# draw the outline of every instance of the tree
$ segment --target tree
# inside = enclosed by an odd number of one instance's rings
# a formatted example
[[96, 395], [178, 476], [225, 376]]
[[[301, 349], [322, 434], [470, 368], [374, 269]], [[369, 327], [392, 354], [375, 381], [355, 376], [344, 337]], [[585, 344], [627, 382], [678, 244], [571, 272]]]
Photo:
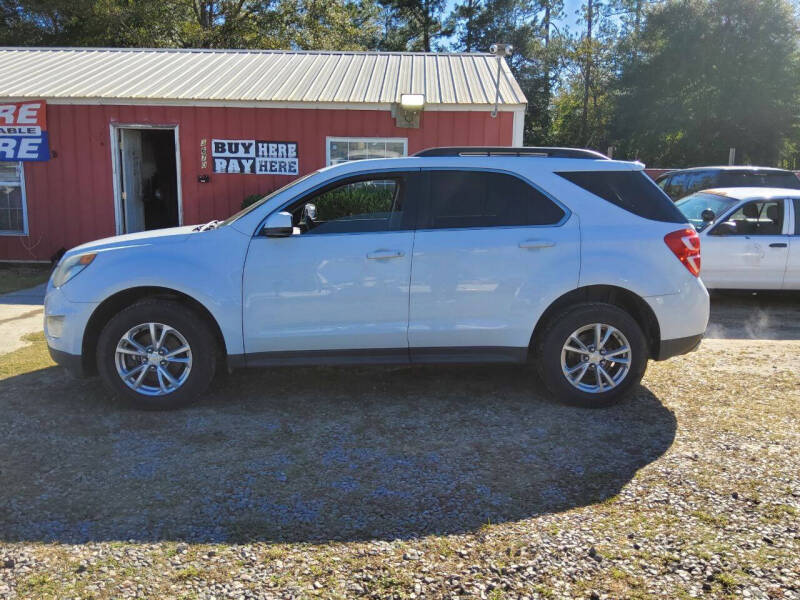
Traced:
[[176, 16], [177, 11], [163, 0], [73, 0], [67, 3], [60, 0], [3, 0], [0, 4], [0, 44], [26, 46], [109, 46], [114, 47], [143, 46], [167, 46], [174, 45]]
[[455, 45], [461, 50], [465, 52], [485, 51], [485, 48], [477, 48], [476, 43], [480, 35], [479, 29], [484, 8], [481, 0], [465, 0], [460, 4], [456, 4], [452, 12], [448, 17], [447, 22], [449, 29], [453, 31], [456, 41]]
[[593, 0], [587, 0], [585, 11], [586, 33], [580, 45], [580, 50], [583, 55], [583, 62], [582, 66], [583, 74], [583, 96], [581, 126], [581, 138], [584, 145], [588, 142], [588, 107], [590, 91], [592, 83], [591, 76], [591, 70], [594, 62], [593, 33], [593, 28], [597, 6]]
[[378, 6], [371, 1], [333, 2], [329, 0], [302, 0], [296, 1], [284, 0], [281, 8], [286, 40], [282, 47], [324, 50], [360, 50], [376, 48], [380, 41], [381, 31]]
[[276, 31], [270, 31], [270, 35], [265, 36], [263, 28], [259, 27], [260, 21], [270, 15], [271, 1], [233, 0], [173, 0], [172, 4], [184, 15], [191, 15], [191, 19], [181, 19], [179, 36], [180, 44], [185, 47], [220, 48], [280, 47], [280, 34]]
[[6, 45], [162, 47], [236, 48], [363, 49], [376, 48], [381, 38], [376, 0], [71, 0], [3, 0], [0, 4], [0, 43]]
[[505, 60], [528, 100], [524, 131], [524, 142], [530, 144], [547, 144], [549, 139], [549, 107], [552, 84], [556, 76], [559, 49], [563, 47], [560, 34], [554, 35], [553, 21], [560, 14], [563, 5], [561, 0], [484, 0], [480, 2], [466, 0], [463, 4], [456, 5], [448, 20], [456, 33], [451, 49], [463, 51], [487, 51], [493, 43], [510, 43], [514, 48], [513, 54]]
[[737, 161], [747, 163], [776, 164], [798, 121], [797, 106], [800, 75], [797, 47], [797, 21], [788, 2], [781, 0], [681, 0], [656, 7], [647, 15], [640, 42], [640, 57], [627, 61], [622, 70], [615, 109], [614, 133], [627, 156], [640, 157], [649, 163], [674, 167], [713, 162], [726, 164], [730, 146], [737, 148]]
[[386, 43], [391, 49], [430, 52], [439, 40], [453, 33], [444, 25], [444, 16], [445, 0], [380, 0], [381, 4], [387, 12], [383, 15], [387, 18]]
[[596, 0], [589, 0], [579, 9], [579, 24], [582, 28], [580, 37], [570, 39], [564, 54], [564, 67], [553, 104], [551, 133], [553, 142], [559, 145], [589, 147], [605, 152], [610, 142], [609, 127], [612, 111], [613, 86], [617, 73], [619, 24], [608, 5]]

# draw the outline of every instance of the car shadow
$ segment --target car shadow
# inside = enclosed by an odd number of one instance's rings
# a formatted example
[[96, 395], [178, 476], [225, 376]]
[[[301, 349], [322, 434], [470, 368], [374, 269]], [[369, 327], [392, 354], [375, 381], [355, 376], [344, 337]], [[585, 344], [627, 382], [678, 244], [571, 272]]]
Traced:
[[96, 379], [75, 381], [54, 366], [0, 381], [0, 483], [0, 540], [76, 543], [113, 540], [218, 542], [392, 539], [473, 531], [485, 524], [514, 521], [600, 502], [617, 494], [636, 472], [662, 455], [674, 441], [677, 419], [647, 388], [639, 387], [634, 397], [610, 409], [594, 410], [566, 406], [549, 400], [537, 378], [527, 369], [511, 366], [449, 367], [291, 368], [236, 372], [217, 380], [198, 405], [175, 412], [139, 412], [112, 401]]
[[44, 300], [46, 289], [46, 282], [29, 288], [0, 294], [0, 306], [6, 305], [23, 306], [40, 306], [44, 304]]

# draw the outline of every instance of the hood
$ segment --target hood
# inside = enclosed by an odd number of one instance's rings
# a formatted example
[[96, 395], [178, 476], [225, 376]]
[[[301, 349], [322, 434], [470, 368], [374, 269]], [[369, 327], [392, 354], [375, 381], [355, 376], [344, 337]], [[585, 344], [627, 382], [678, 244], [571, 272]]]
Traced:
[[160, 229], [109, 237], [85, 243], [70, 250], [67, 254], [72, 254], [89, 251], [121, 248], [129, 246], [134, 246], [164, 244], [181, 242], [186, 240], [194, 233], [195, 225], [188, 225], [179, 227]]

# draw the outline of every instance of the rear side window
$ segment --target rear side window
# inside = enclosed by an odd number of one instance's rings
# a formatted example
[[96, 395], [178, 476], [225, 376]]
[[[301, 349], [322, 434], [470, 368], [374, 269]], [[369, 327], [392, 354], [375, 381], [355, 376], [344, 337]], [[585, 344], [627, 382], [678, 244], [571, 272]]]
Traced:
[[640, 217], [658, 221], [674, 223], [687, 223], [686, 219], [669, 198], [642, 171], [586, 171], [584, 172], [561, 172], [557, 174], [583, 189]]
[[712, 171], [701, 171], [691, 173], [688, 178], [685, 193], [688, 194], [715, 187], [717, 184], [718, 176]]
[[510, 174], [476, 171], [447, 170], [443, 171], [427, 171], [429, 195], [428, 214], [423, 219], [422, 227], [435, 229], [450, 228], [519, 226], [557, 224], [566, 214], [558, 205], [524, 181]]
[[669, 181], [663, 189], [673, 200], [680, 198], [686, 195], [686, 191], [688, 182], [688, 175], [685, 173], [678, 173], [670, 176]]

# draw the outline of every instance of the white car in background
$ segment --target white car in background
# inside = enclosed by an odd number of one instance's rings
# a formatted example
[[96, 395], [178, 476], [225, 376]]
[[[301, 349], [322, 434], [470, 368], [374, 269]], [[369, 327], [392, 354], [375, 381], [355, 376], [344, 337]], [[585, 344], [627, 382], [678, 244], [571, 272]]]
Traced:
[[678, 201], [676, 205], [700, 234], [702, 249], [702, 279], [708, 289], [783, 290], [800, 290], [800, 191], [795, 189], [742, 187], [710, 189], [695, 193]]
[[127, 235], [85, 244], [64, 254], [50, 281], [45, 302], [45, 332], [53, 359], [77, 372], [98, 373], [114, 393], [141, 408], [160, 409], [186, 405], [206, 389], [217, 367], [355, 364], [531, 362], [554, 395], [569, 402], [601, 407], [635, 390], [649, 359], [661, 360], [695, 349], [705, 331], [709, 314], [709, 296], [700, 279], [699, 237], [670, 199], [644, 174], [642, 164], [610, 160], [592, 151], [550, 148], [447, 148], [427, 150], [413, 157], [348, 162], [308, 174], [223, 222]]

